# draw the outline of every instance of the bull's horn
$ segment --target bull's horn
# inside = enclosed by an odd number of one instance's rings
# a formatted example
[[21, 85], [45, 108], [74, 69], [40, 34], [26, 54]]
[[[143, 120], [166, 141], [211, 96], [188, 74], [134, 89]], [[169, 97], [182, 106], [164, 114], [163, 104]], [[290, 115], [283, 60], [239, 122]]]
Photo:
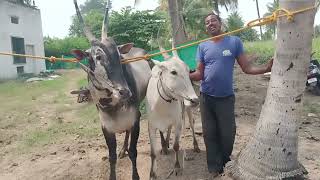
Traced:
[[89, 27], [86, 26], [84, 22], [83, 18], [80, 12], [77, 2], [77, 0], [74, 0], [74, 3], [76, 11], [80, 24], [83, 28], [84, 33], [86, 37], [87, 37], [90, 42], [94, 41], [96, 39], [92, 33], [91, 32], [89, 28]]
[[104, 41], [107, 37], [109, 18], [109, 10], [111, 6], [110, 0], [107, 0], [105, 10], [104, 21], [103, 19], [102, 29], [101, 40]]
[[166, 52], [164, 52], [165, 50], [163, 47], [159, 46], [159, 50], [160, 48], [161, 53], [165, 60], [169, 59], [170, 57], [170, 55]]
[[90, 71], [88, 67], [81, 63], [79, 63], [80, 67], [87, 73], [90, 74]]

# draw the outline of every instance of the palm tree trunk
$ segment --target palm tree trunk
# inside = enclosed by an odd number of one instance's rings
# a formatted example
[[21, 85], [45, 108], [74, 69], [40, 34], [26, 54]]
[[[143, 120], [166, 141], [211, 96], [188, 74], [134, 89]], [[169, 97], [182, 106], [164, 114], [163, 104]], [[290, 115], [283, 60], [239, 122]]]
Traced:
[[[315, 11], [308, 11], [303, 13], [295, 15], [293, 22], [288, 22], [286, 17], [281, 18], [277, 24], [278, 29], [277, 36], [275, 58], [271, 78], [269, 85], [265, 102], [262, 108], [259, 120], [253, 137], [235, 160], [227, 163], [227, 170], [230, 174], [239, 179], [253, 179], [257, 180], [268, 179], [282, 179], [300, 176], [306, 172], [304, 168], [298, 161], [298, 126], [297, 122], [301, 116], [303, 95], [305, 86], [307, 68], [309, 63], [312, 43], [312, 36]], [[291, 10], [294, 10], [314, 6], [315, 0], [303, 1], [280, 0], [280, 7]]]
[[169, 9], [169, 13], [171, 21], [172, 32], [173, 42], [174, 47], [176, 47], [176, 45], [183, 43], [187, 41], [187, 35], [185, 29], [184, 22], [181, 11], [182, 7], [179, 7], [181, 4], [180, 0], [168, 0]]
[[[256, 5], [258, 17], [260, 20], [260, 13], [259, 8], [259, 4], [258, 0], [254, 0], [256, 1]], [[260, 38], [262, 41], [262, 27], [260, 26], [259, 25], [260, 29]]]

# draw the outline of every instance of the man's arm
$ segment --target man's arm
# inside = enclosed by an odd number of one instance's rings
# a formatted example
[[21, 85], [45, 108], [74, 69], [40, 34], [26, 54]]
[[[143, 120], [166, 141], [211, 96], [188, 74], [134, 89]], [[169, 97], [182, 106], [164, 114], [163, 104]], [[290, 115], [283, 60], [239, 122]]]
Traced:
[[197, 68], [196, 71], [189, 74], [190, 79], [194, 81], [199, 81], [203, 79], [204, 71], [204, 64], [202, 62], [198, 62]]
[[241, 68], [244, 73], [249, 74], [255, 75], [260, 74], [267, 73], [265, 72], [270, 72], [273, 64], [273, 58], [269, 60], [266, 64], [263, 65], [258, 67], [253, 64], [252, 65], [252, 61], [248, 59], [247, 55], [244, 53], [237, 58], [237, 61]]

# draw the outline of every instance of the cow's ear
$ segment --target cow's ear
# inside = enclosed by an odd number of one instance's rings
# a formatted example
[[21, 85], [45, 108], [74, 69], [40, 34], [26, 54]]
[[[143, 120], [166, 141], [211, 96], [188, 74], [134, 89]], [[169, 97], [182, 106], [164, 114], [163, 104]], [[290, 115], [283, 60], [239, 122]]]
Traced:
[[125, 44], [118, 46], [119, 51], [121, 54], [125, 54], [129, 52], [133, 46], [135, 44], [131, 43], [126, 43], [128, 44]]
[[163, 64], [164, 63], [156, 60], [152, 60], [152, 61], [155, 65], [156, 66], [160, 68], [162, 70], [164, 70], [168, 68]]
[[81, 60], [87, 57], [88, 55], [88, 53], [81, 50], [75, 49], [71, 51], [71, 53], [77, 60]]

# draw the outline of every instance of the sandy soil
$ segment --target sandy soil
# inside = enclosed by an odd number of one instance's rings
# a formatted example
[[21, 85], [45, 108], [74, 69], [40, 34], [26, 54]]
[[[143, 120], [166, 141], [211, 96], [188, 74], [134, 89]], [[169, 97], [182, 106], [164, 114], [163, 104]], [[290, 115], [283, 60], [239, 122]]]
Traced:
[[[5, 139], [0, 142], [0, 180], [22, 179], [26, 180], [45, 179], [52, 179], [56, 180], [69, 179], [107, 179], [107, 175], [109, 171], [109, 165], [106, 145], [103, 137], [101, 134], [93, 138], [78, 138], [66, 139], [63, 143], [46, 145], [41, 148], [37, 148], [28, 153], [19, 154], [19, 155], [6, 151], [7, 146], [14, 146], [14, 142], [8, 143]], [[236, 155], [249, 139], [253, 132], [265, 97], [268, 81], [261, 76], [252, 76], [243, 74], [237, 67], [235, 74], [236, 94], [236, 110], [237, 132], [233, 155]], [[308, 110], [305, 110], [301, 118], [299, 132], [299, 160], [305, 166], [309, 173], [309, 178], [313, 180], [320, 180], [320, 114], [315, 113], [308, 116]], [[204, 144], [201, 136], [197, 136], [201, 151], [200, 153], [193, 152], [192, 138], [190, 130], [185, 130], [185, 137], [182, 138], [182, 148], [184, 148], [189, 156], [193, 156], [195, 160], [185, 161], [185, 165], [183, 175], [178, 177], [173, 176], [169, 179], [186, 180], [208, 179], [208, 174], [206, 168], [206, 161]], [[150, 159], [149, 155], [150, 149], [147, 127], [147, 120], [144, 118], [141, 122], [141, 131], [138, 146], [138, 169], [141, 179], [144, 180], [149, 179]], [[158, 156], [158, 171], [159, 179], [165, 179], [168, 173], [173, 166], [174, 154], [171, 149], [169, 156], [161, 155]], [[119, 180], [127, 180], [131, 179], [131, 163], [128, 157], [118, 160], [117, 169], [117, 175]], [[320, 98], [306, 93], [305, 102], [314, 106], [319, 107], [320, 103]], [[77, 115], [73, 111], [64, 113], [64, 120], [71, 120]], [[117, 135], [118, 143], [118, 153], [123, 143], [124, 134]], [[73, 89], [77, 88], [75, 82], [70, 82], [70, 86], [66, 87], [66, 91], [69, 92]], [[83, 106], [76, 103], [76, 98], [71, 95], [67, 98], [74, 99], [72, 106], [76, 106], [81, 109]], [[194, 113], [197, 123], [200, 123], [199, 114], [198, 110], [194, 108]], [[215, 179], [230, 179], [224, 176]], [[50, 109], [50, 104], [47, 104], [45, 108]], [[3, 129], [0, 133], [6, 132]], [[73, 73], [67, 73], [69, 76]], [[79, 74], [76, 70], [74, 73]]]

